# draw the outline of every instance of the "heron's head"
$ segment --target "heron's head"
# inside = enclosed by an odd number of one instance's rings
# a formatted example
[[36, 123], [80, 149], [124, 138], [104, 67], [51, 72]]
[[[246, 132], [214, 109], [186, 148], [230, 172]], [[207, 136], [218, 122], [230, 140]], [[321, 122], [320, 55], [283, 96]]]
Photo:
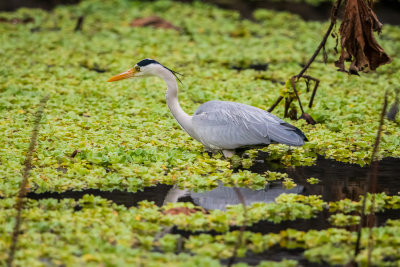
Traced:
[[169, 69], [158, 62], [152, 59], [145, 59], [140, 61], [132, 68], [131, 68], [126, 71], [116, 75], [112, 77], [108, 80], [106, 81], [111, 82], [129, 78], [138, 77], [158, 76], [158, 75], [161, 71], [166, 69], [175, 75], [177, 73], [176, 72]]

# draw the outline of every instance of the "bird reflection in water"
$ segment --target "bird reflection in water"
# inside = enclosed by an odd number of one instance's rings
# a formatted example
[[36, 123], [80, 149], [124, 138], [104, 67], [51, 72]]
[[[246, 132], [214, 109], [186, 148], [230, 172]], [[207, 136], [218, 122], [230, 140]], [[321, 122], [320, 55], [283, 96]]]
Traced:
[[[200, 206], [207, 210], [226, 210], [226, 207], [230, 205], [236, 205], [241, 204], [241, 202], [233, 187], [227, 187], [221, 182], [219, 182], [218, 187], [210, 191], [202, 192], [194, 192], [187, 189], [180, 189], [175, 186], [169, 190], [164, 200], [164, 204], [177, 202], [181, 199], [185, 198], [185, 199], [189, 198], [195, 205]], [[284, 193], [290, 193], [301, 194], [304, 187], [299, 185], [291, 189], [284, 189], [281, 184], [268, 184], [263, 190], [254, 190], [247, 188], [237, 188], [244, 199], [245, 205], [250, 205], [257, 202], [266, 203], [274, 202], [275, 198]]]

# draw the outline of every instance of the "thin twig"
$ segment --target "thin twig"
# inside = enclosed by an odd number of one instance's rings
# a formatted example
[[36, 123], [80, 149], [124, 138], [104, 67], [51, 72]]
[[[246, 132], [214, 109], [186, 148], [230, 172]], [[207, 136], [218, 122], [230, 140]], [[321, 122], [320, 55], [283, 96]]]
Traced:
[[226, 266], [231, 267], [234, 262], [235, 261], [237, 256], [237, 252], [243, 242], [243, 234], [246, 228], [247, 220], [247, 209], [244, 197], [243, 196], [239, 189], [236, 187], [233, 188], [237, 196], [243, 207], [243, 222], [240, 228], [240, 230], [237, 242], [236, 242], [232, 256], [229, 260], [228, 265]]
[[299, 105], [302, 112], [303, 115], [305, 113], [301, 103], [301, 101], [296, 88], [295, 81], [296, 76], [292, 76], [291, 79], [291, 81], [292, 87], [295, 93], [298, 100]]
[[278, 104], [282, 101], [283, 97], [281, 96], [278, 97], [278, 98], [272, 106], [266, 111], [271, 112], [272, 112]]
[[331, 13], [331, 21], [330, 25], [321, 42], [318, 47], [315, 51], [313, 55], [306, 64], [296, 77], [299, 78], [303, 76], [303, 75], [313, 62], [321, 50], [325, 45], [328, 38], [332, 30], [336, 23], [339, 8], [341, 4], [342, 0], [337, 0], [335, 4], [333, 5]]
[[312, 108], [313, 103], [317, 90], [317, 89], [319, 85], [320, 82], [317, 78], [316, 83], [313, 90], [311, 98], [309, 102], [309, 108]]
[[12, 267], [20, 230], [22, 209], [24, 204], [24, 199], [27, 193], [27, 184], [30, 170], [32, 169], [32, 162], [33, 152], [36, 146], [40, 123], [46, 103], [50, 97], [46, 96], [41, 99], [38, 109], [35, 114], [35, 117], [29, 146], [24, 164], [24, 169], [22, 175], [22, 180], [19, 191], [16, 205], [15, 207], [17, 211], [16, 220], [12, 235], [12, 239], [9, 253], [7, 261], [7, 266]]
[[309, 108], [311, 108], [314, 100], [314, 98], [316, 94], [320, 81], [320, 80], [311, 76], [307, 75], [302, 75], [302, 78], [306, 79], [307, 87], [307, 91], [308, 93], [308, 89], [310, 80], [314, 81], [315, 83], [312, 93], [312, 95], [309, 102]]
[[292, 101], [291, 97], [286, 97], [285, 100], [285, 106], [284, 113], [284, 117], [285, 119], [288, 115], [288, 111], [292, 102]]
[[[370, 213], [373, 215], [374, 211], [374, 207], [375, 199], [374, 193], [376, 192], [378, 171], [378, 167], [379, 163], [378, 164], [377, 154], [380, 142], [383, 125], [387, 107], [387, 90], [384, 98], [384, 102], [380, 117], [380, 120], [377, 134], [375, 140], [370, 163], [371, 169], [368, 174], [367, 178], [362, 206], [361, 213], [361, 219], [357, 235], [356, 246], [355, 245], [354, 257], [358, 256], [360, 249], [360, 244], [362, 232], [362, 228], [365, 223], [366, 219], [366, 205], [367, 193], [371, 192], [372, 196]], [[370, 259], [372, 251], [372, 225], [370, 225], [369, 239], [368, 248], [368, 266], [370, 266]]]

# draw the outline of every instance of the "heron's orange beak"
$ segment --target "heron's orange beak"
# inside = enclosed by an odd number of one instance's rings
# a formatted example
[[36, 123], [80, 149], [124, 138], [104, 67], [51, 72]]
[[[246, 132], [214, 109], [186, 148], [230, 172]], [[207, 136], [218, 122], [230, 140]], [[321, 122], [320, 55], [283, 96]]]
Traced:
[[130, 78], [136, 75], [134, 74], [137, 72], [135, 68], [132, 68], [122, 73], [116, 75], [107, 80], [107, 82], [112, 82], [124, 79]]

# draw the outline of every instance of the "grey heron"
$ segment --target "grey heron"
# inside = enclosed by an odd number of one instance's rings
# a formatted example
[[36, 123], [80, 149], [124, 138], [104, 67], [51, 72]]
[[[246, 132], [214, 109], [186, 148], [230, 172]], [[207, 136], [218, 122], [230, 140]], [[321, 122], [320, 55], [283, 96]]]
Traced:
[[178, 101], [178, 89], [176, 73], [153, 59], [144, 59], [139, 62], [133, 67], [124, 72], [111, 77], [108, 82], [118, 81], [126, 78], [156, 76], [162, 78], [165, 82], [167, 86], [166, 95], [166, 102], [172, 114], [180, 126], [185, 131], [193, 138], [203, 144], [206, 150], [211, 151], [217, 151], [222, 150], [225, 157], [230, 157], [234, 155], [237, 148], [265, 145], [273, 143], [279, 143], [294, 146], [302, 146], [307, 139], [303, 132], [294, 126], [263, 110], [249, 105], [234, 102], [213, 100], [202, 104], [195, 112], [192, 117], [184, 112]]

